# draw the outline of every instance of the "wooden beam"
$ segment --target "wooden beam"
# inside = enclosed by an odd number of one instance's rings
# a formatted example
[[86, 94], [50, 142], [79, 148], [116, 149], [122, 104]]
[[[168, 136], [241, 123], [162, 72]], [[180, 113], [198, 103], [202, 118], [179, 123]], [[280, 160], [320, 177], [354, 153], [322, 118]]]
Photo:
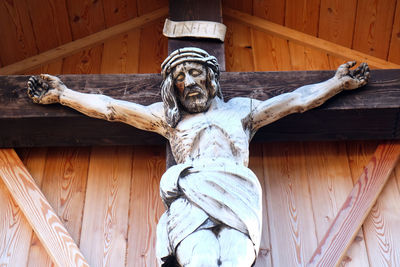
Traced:
[[141, 26], [145, 24], [163, 17], [166, 17], [168, 13], [168, 8], [165, 7], [139, 17], [130, 20], [107, 29], [82, 38], [60, 46], [35, 56], [23, 60], [7, 66], [0, 68], [0, 75], [4, 75], [21, 74], [29, 70], [58, 59], [66, 57], [85, 48], [94, 46], [119, 35]]
[[[220, 0], [205, 0], [201, 1], [189, 0], [171, 0], [169, 3], [169, 16], [172, 21], [182, 21], [199, 20], [212, 21], [222, 23], [222, 6]], [[175, 39], [169, 38], [168, 43], [168, 54], [179, 48], [188, 47], [197, 47], [206, 51], [210, 54], [216, 57], [219, 63], [221, 71], [225, 71], [225, 62], [224, 43], [219, 40], [191, 38], [181, 38]]]
[[398, 160], [400, 155], [400, 142], [379, 145], [375, 152], [373, 157], [365, 168], [362, 174], [350, 193], [348, 197], [312, 256], [307, 266], [338, 266], [341, 260], [360, 228], [383, 188]]
[[224, 8], [223, 13], [224, 15], [242, 23], [278, 37], [304, 45], [312, 47], [325, 52], [331, 55], [338, 56], [348, 60], [355, 60], [359, 62], [367, 62], [372, 68], [389, 69], [399, 69], [400, 65], [354, 50], [304, 33], [271, 22], [230, 8]]
[[0, 176], [6, 185], [12, 196], [22, 211], [35, 232], [51, 257], [54, 263], [58, 266], [90, 266], [87, 262], [74, 241], [50, 205], [13, 149], [0, 149]]
[[[259, 130], [253, 141], [293, 141], [349, 139], [400, 139], [400, 70], [372, 70], [371, 74], [372, 78], [367, 86], [358, 90], [343, 92], [320, 107], [301, 114], [292, 114]], [[164, 139], [158, 135], [138, 130], [130, 126], [119, 123], [113, 123], [87, 117], [75, 111], [57, 104], [44, 106], [33, 104], [26, 94], [26, 84], [29, 76], [0, 76], [0, 147], [43, 146], [109, 145], [122, 145], [137, 144], [148, 145], [165, 143]], [[226, 100], [239, 96], [248, 97], [264, 100], [279, 94], [291, 91], [303, 85], [323, 81], [333, 76], [333, 71], [295, 71], [293, 72], [260, 72], [238, 73], [222, 73], [220, 83]], [[61, 78], [69, 88], [86, 93], [102, 93], [115, 98], [134, 102], [145, 105], [160, 101], [160, 88], [161, 78], [159, 74], [131, 74], [129, 75], [60, 75]]]

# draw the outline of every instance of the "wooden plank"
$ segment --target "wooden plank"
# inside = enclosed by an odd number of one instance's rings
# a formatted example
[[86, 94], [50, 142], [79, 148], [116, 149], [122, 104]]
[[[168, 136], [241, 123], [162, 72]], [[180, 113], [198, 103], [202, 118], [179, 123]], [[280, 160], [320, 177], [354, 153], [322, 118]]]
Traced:
[[[346, 199], [353, 186], [350, 170], [348, 164], [346, 145], [344, 142], [322, 142], [314, 143], [309, 142], [304, 145], [306, 161], [306, 169], [310, 188], [316, 232], [318, 241], [321, 241], [340, 208]], [[368, 266], [369, 264], [363, 233], [359, 232], [340, 264], [347, 266]]]
[[[400, 264], [400, 260], [398, 256], [400, 252], [400, 244], [397, 242], [400, 238], [400, 231], [398, 224], [400, 217], [400, 196], [396, 179], [398, 176], [398, 172], [392, 172], [382, 192], [378, 198], [370, 213], [366, 218], [363, 225], [364, 234], [371, 266], [396, 266]], [[349, 165], [352, 171], [352, 177], [355, 182], [360, 175], [363, 169], [373, 154], [376, 147], [376, 142], [348, 142]], [[400, 166], [398, 162], [397, 168]]]
[[[85, 48], [94, 46], [114, 37], [132, 30], [152, 21], [159, 19], [161, 17], [165, 17], [168, 11], [168, 8], [162, 8], [153, 12], [133, 19], [109, 28], [66, 44], [32, 57], [25, 59], [14, 64], [9, 65], [0, 69], [0, 75], [20, 74], [45, 63], [71, 55]], [[7, 64], [13, 63], [11, 61]], [[25, 56], [31, 56], [31, 54]]]
[[400, 3], [398, 0], [397, 2], [395, 14], [395, 19], [393, 24], [393, 28], [391, 38], [390, 46], [389, 51], [388, 60], [398, 64], [400, 64]]
[[76, 40], [97, 32], [105, 29], [105, 21], [102, 3], [102, 1], [88, 1], [74, 0], [66, 1], [70, 24], [73, 40]]
[[132, 164], [132, 147], [94, 147], [91, 151], [85, 203], [82, 226], [80, 244], [81, 251], [86, 255], [91, 266], [125, 266], [125, 260], [127, 241], [129, 198], [129, 193], [131, 180]]
[[78, 74], [84, 74], [101, 73], [101, 61], [103, 49], [103, 44], [95, 47], [86, 49], [79, 52], [66, 58], [64, 58], [63, 63], [63, 73]]
[[[189, 0], [184, 1], [174, 0], [169, 1], [169, 18], [174, 21], [180, 21], [199, 20], [212, 21], [222, 23], [221, 0], [207, 0], [203, 1]], [[175, 39], [169, 38], [168, 43], [168, 54], [169, 54], [179, 48], [188, 47], [197, 47], [206, 51], [210, 54], [216, 57], [219, 63], [221, 71], [225, 71], [225, 62], [224, 43], [218, 40], [193, 38], [177, 38]]]
[[317, 246], [317, 241], [311, 203], [311, 197], [306, 172], [305, 160], [303, 147], [301, 143], [282, 143], [278, 144], [263, 144], [263, 157], [266, 201], [269, 220], [272, 260], [274, 266], [303, 266], [312, 254], [313, 248]]
[[[253, 15], [267, 20], [281, 25], [284, 25], [285, 19], [285, 1], [279, 0], [269, 0], [267, 1], [253, 1]], [[238, 9], [234, 7], [230, 8], [236, 9]]]
[[349, 246], [354, 238], [383, 188], [397, 162], [400, 155], [400, 143], [388, 143], [379, 145], [374, 155], [364, 170], [358, 181], [353, 188], [345, 202], [333, 221], [330, 227], [311, 258], [308, 262], [309, 266], [336, 266], [340, 261]]
[[35, 42], [35, 38], [30, 18], [28, 7], [23, 1], [12, 0], [10, 1], [0, 1], [0, 31], [3, 37], [0, 43], [0, 56], [2, 64], [5, 65], [11, 64], [26, 57], [32, 56], [37, 54], [37, 50]]
[[141, 27], [139, 60], [139, 73], [160, 73], [161, 69], [161, 64], [168, 55], [168, 43], [167, 39], [162, 35], [162, 31], [164, 23], [165, 17], [157, 20], [150, 24]]
[[51, 0], [38, 0], [34, 1], [26, 1], [26, 4], [29, 10], [32, 26], [36, 40], [36, 47], [38, 48], [38, 52], [41, 53], [72, 41], [72, 37], [67, 10], [67, 6], [65, 1]]
[[42, 191], [45, 196], [54, 209], [64, 225], [77, 245], [79, 245], [82, 216], [85, 197], [87, 175], [88, 169], [90, 150], [87, 148], [62, 148], [54, 149], [48, 151], [43, 180]]
[[[82, 213], [86, 188], [86, 184], [89, 154], [89, 149], [85, 148], [51, 148], [47, 155], [47, 159], [41, 161], [46, 163], [44, 170], [42, 186], [42, 191], [71, 235], [77, 245], [79, 245], [79, 241], [81, 225]], [[51, 262], [43, 246], [35, 235], [32, 238], [29, 259], [29, 266], [49, 266]]]
[[286, 0], [285, 19], [285, 26], [290, 28], [313, 36], [317, 36], [318, 30], [319, 12], [320, 6], [320, 0]]
[[[34, 179], [36, 183], [40, 188], [42, 187], [45, 170], [46, 159], [48, 150], [47, 148], [25, 148], [21, 153], [21, 150], [17, 150], [17, 152], [27, 169]], [[36, 234], [32, 231], [32, 237], [28, 240], [30, 240], [30, 245], [28, 262], [26, 266], [29, 267], [34, 267], [39, 266], [43, 267], [50, 266], [48, 267], [55, 266], [49, 255]]]
[[257, 17], [248, 15], [244, 13], [232, 9], [226, 8], [222, 11], [224, 15], [237, 21], [273, 35], [304, 45], [312, 47], [320, 50], [332, 55], [342, 57], [348, 60], [355, 60], [361, 62], [366, 62], [373, 67], [386, 69], [393, 68], [400, 68], [399, 64], [392, 63], [382, 59], [343, 46], [309, 35], [265, 20]]
[[168, 1], [166, 0], [136, 0], [138, 13], [139, 16], [142, 16], [148, 13], [155, 11], [156, 9], [165, 8], [167, 7], [168, 3]]
[[357, 17], [355, 25], [353, 40], [353, 49], [354, 49], [381, 59], [386, 59], [389, 51], [390, 38], [391, 38], [396, 0], [367, 0], [363, 1], [359, 1], [357, 8]]
[[292, 70], [291, 59], [291, 55], [289, 51], [289, 45], [287, 40], [266, 34], [266, 33], [253, 29], [251, 29], [252, 44], [253, 52], [253, 58], [256, 71], [287, 71]]
[[233, 0], [224, 0], [223, 3], [224, 8], [226, 7], [241, 11], [242, 12], [252, 15], [253, 9], [253, 1], [249, 1]]
[[103, 0], [103, 5], [104, 15], [106, 26], [107, 27], [113, 26], [124, 22], [128, 20], [138, 16], [136, 1], [117, 0]]
[[[328, 56], [325, 52], [321, 51], [289, 41], [288, 47], [289, 46], [291, 64], [293, 70], [325, 70], [330, 69], [329, 60]], [[338, 67], [336, 65], [335, 69]]]
[[354, 27], [356, 17], [357, 5], [357, 0], [340, 1], [332, 0], [321, 1], [320, 13], [319, 18], [319, 25], [318, 36], [323, 39], [341, 45], [345, 47], [351, 48], [352, 44]]
[[165, 159], [165, 148], [162, 146], [155, 146], [150, 149], [146, 146], [134, 146], [132, 165], [132, 176], [130, 192], [128, 239], [128, 243], [126, 261], [126, 266], [157, 266], [155, 249], [156, 235], [156, 226], [161, 215], [165, 209], [161, 201], [159, 194], [159, 185], [160, 179], [166, 168]]
[[263, 194], [262, 202], [262, 233], [261, 242], [257, 259], [256, 260], [255, 267], [271, 267], [272, 263], [270, 234], [269, 219], [267, 208], [267, 199], [265, 194], [266, 190], [264, 176], [263, 154], [263, 150], [262, 146], [251, 144], [250, 149], [249, 168], [254, 172], [259, 179]]
[[14, 150], [10, 149], [3, 149], [0, 153], [1, 162], [0, 175], [10, 192], [16, 202], [20, 207], [24, 214], [46, 248], [55, 263], [61, 266], [89, 266], [71, 237], [42, 193], [18, 157]]
[[135, 29], [123, 35], [117, 37], [111, 40], [106, 41], [103, 48], [101, 68], [101, 73], [105, 74], [108, 73], [138, 73], [139, 67], [139, 55], [140, 51], [139, 47], [140, 41], [140, 29]]
[[32, 234], [32, 229], [19, 207], [13, 199], [6, 186], [2, 180], [0, 180], [0, 266], [6, 266], [13, 267], [26, 266], [28, 260], [30, 241]]
[[[301, 114], [293, 114], [260, 129], [253, 141], [359, 139], [393, 139], [400, 138], [400, 130], [398, 118], [400, 98], [400, 79], [399, 70], [373, 70], [370, 83], [364, 88], [349, 92], [344, 92], [330, 100], [321, 107]], [[143, 132], [127, 125], [88, 118], [60, 105], [41, 106], [31, 103], [25, 92], [27, 76], [0, 76], [0, 109], [0, 147], [34, 146], [87, 145], [100, 144], [104, 145], [119, 144], [162, 144], [165, 140], [155, 134]], [[221, 85], [226, 100], [239, 96], [248, 96], [263, 100], [282, 93], [291, 91], [303, 85], [322, 81], [333, 76], [333, 71], [313, 71], [309, 72], [278, 72], [234, 73], [221, 73]], [[159, 74], [128, 75], [64, 75], [60, 76], [69, 87], [79, 91], [91, 93], [101, 93], [120, 99], [147, 105], [161, 100], [159, 94], [159, 86], [161, 79]]]
[[59, 59], [48, 64], [42, 65], [39, 67], [26, 72], [25, 75], [38, 75], [43, 73], [55, 75], [58, 75], [62, 73], [62, 69], [63, 61], [62, 59]]
[[225, 25], [227, 26], [227, 30], [225, 46], [226, 70], [231, 72], [234, 71], [254, 71], [254, 61], [252, 47], [252, 42], [250, 28], [242, 25], [238, 23], [231, 19], [225, 19]]

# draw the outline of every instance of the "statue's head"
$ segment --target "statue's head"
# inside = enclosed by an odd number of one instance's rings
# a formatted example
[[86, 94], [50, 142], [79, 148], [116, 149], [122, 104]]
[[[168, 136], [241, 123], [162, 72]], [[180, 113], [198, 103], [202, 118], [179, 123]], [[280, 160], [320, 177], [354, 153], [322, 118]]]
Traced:
[[207, 110], [215, 96], [222, 98], [219, 83], [219, 69], [217, 61], [215, 57], [210, 55], [205, 51], [199, 48], [187, 47], [175, 51], [168, 56], [161, 66], [163, 81], [161, 87], [161, 94], [164, 104], [165, 112], [167, 121], [171, 127], [175, 127], [180, 120], [182, 111], [193, 113], [203, 112]]

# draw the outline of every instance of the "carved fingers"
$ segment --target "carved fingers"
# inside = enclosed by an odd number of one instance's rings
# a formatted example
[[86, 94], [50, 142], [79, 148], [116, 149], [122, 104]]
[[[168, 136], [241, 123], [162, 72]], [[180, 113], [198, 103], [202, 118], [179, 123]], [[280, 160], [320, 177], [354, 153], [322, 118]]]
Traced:
[[27, 86], [28, 86], [27, 91], [28, 95], [35, 103], [46, 104], [56, 103], [59, 102], [59, 97], [65, 87], [63, 83], [57, 77], [45, 74], [42, 74], [38, 76], [31, 76], [28, 81]]
[[351, 61], [341, 65], [338, 69], [335, 75], [335, 77], [343, 82], [343, 89], [345, 90], [349, 90], [358, 88], [363, 86], [367, 84], [368, 81], [370, 76], [370, 72], [369, 67], [367, 63], [361, 63], [356, 69], [352, 70], [350, 69], [356, 65], [356, 61]]

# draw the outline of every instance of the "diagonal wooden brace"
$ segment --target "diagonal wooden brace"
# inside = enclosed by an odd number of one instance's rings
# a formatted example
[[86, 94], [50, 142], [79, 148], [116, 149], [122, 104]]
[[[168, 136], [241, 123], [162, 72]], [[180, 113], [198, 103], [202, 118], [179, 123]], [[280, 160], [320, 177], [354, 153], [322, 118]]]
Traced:
[[306, 266], [337, 266], [340, 262], [376, 201], [398, 160], [400, 155], [400, 142], [392, 142], [390, 143], [380, 144], [377, 148], [372, 158], [364, 169], [362, 174], [350, 193], [334, 220]]
[[20, 208], [45, 248], [55, 264], [58, 266], [80, 266], [84, 267], [89, 265], [80, 251], [78, 247], [50, 205], [13, 149], [0, 149], [0, 176], [6, 185], [12, 196]]

